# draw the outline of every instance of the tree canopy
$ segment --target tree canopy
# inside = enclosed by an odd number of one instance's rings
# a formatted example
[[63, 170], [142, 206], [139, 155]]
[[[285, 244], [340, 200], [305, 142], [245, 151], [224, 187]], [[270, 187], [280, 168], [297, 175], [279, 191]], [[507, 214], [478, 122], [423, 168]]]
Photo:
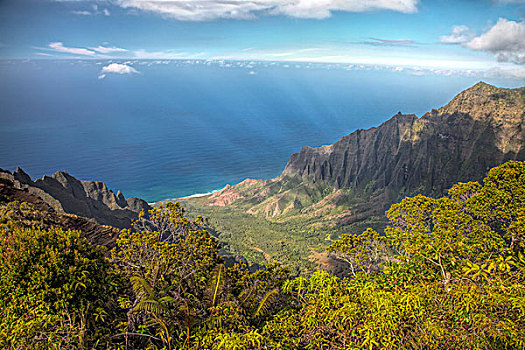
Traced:
[[34, 348], [79, 349], [472, 349], [525, 349], [525, 163], [512, 161], [490, 170], [483, 182], [457, 183], [442, 199], [419, 196], [404, 199], [385, 212], [390, 222], [383, 233], [368, 229], [360, 234], [345, 234], [326, 249], [350, 267], [348, 277], [337, 277], [321, 270], [306, 276], [292, 276], [283, 266], [271, 265], [253, 272], [241, 260], [229, 267], [219, 254], [220, 242], [206, 231], [202, 218], [188, 219], [179, 203], [170, 203], [142, 214], [131, 229], [121, 232], [115, 248], [110, 252], [90, 244], [76, 232], [54, 227], [41, 227], [28, 204], [12, 203], [3, 206], [0, 236], [0, 347], [8, 349]]

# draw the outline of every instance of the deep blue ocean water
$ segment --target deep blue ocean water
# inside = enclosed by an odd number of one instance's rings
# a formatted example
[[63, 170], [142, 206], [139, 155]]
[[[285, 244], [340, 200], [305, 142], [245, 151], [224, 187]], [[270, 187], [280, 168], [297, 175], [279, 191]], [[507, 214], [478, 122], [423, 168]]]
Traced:
[[478, 78], [467, 76], [416, 75], [412, 73], [341, 66], [262, 62], [136, 61], [130, 63], [140, 74], [108, 74], [100, 80], [101, 69], [108, 61], [37, 60], [33, 61], [0, 61], [0, 168], [13, 170], [19, 165], [34, 178], [63, 169], [78, 178], [105, 182], [113, 190], [121, 190], [126, 197], [138, 196], [150, 202], [211, 191], [247, 178], [270, 178], [279, 175], [291, 154], [300, 150], [303, 145], [316, 146], [333, 143], [343, 136], [357, 129], [376, 126], [398, 112], [421, 114], [444, 104], [460, 91], [476, 83]]

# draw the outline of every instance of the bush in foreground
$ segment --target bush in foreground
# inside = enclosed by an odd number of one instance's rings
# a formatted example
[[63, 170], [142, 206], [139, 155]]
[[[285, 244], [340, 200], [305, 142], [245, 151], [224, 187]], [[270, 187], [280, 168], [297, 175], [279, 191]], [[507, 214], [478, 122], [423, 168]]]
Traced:
[[359, 235], [344, 235], [328, 248], [350, 265], [351, 276], [342, 279], [319, 271], [308, 277], [291, 278], [285, 269], [275, 266], [251, 273], [241, 263], [227, 269], [218, 253], [218, 242], [205, 231], [200, 218], [193, 221], [186, 218], [180, 205], [172, 203], [152, 210], [148, 219], [141, 217], [133, 230], [122, 231], [110, 262], [101, 251], [78, 238], [78, 233], [56, 229], [2, 228], [0, 246], [0, 348], [36, 348], [195, 349], [525, 349], [525, 162], [509, 162], [492, 170], [482, 183], [459, 183], [450, 190], [448, 196], [436, 199], [418, 195], [393, 205], [387, 213], [389, 223], [383, 236], [369, 229]]
[[115, 321], [119, 312], [115, 302], [121, 280], [119, 276], [112, 272], [111, 265], [104, 256], [104, 251], [81, 238], [78, 232], [54, 228], [47, 230], [20, 228], [2, 229], [0, 235], [0, 348], [29, 349], [66, 349], [89, 348], [106, 343], [108, 335], [116, 325]]

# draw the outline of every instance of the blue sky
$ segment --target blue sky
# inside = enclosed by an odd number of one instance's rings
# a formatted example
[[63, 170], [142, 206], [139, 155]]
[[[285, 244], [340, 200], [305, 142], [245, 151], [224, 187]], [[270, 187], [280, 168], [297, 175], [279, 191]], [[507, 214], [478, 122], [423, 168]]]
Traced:
[[211, 59], [301, 61], [390, 66], [399, 69], [429, 69], [439, 71], [487, 71], [525, 80], [525, 0], [256, 0], [99, 0], [0, 0], [0, 58], [25, 58]]

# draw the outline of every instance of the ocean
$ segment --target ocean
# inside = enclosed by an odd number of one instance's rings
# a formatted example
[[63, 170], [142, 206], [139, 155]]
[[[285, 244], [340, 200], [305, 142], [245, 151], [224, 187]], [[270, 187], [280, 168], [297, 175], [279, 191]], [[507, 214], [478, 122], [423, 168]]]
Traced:
[[281, 173], [290, 155], [305, 145], [312, 146], [334, 143], [341, 137], [357, 129], [377, 126], [399, 112], [420, 115], [447, 102], [456, 94], [480, 80], [472, 75], [447, 76], [437, 73], [363, 66], [275, 62], [205, 61], [187, 60], [118, 62], [134, 68], [138, 73], [122, 74], [102, 73], [102, 68], [111, 62], [104, 60], [0, 60], [0, 167], [12, 171], [19, 165], [34, 178], [64, 170], [80, 179], [103, 181], [115, 191], [121, 190], [126, 197], [136, 196], [151, 202], [212, 191], [247, 178], [269, 179]]

